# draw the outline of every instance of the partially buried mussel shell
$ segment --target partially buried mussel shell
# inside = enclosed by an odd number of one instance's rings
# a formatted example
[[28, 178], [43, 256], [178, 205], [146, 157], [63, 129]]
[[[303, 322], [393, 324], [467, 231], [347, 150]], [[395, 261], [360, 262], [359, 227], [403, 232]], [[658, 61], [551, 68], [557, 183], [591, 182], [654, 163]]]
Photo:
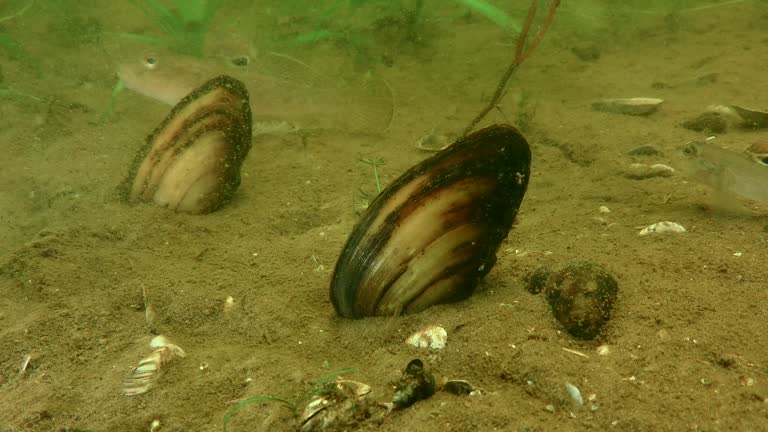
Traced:
[[181, 100], [164, 120], [147, 139], [145, 146], [139, 151], [127, 177], [120, 190], [127, 202], [153, 201], [157, 204], [181, 212], [199, 214], [211, 212], [230, 200], [240, 184], [240, 167], [251, 146], [251, 114], [247, 89], [241, 82], [231, 77], [222, 75], [208, 81]]
[[384, 190], [371, 204], [351, 234], [337, 262], [331, 284], [331, 300], [338, 314], [349, 318], [417, 312], [436, 304], [461, 300], [471, 295], [478, 283], [494, 267], [496, 251], [512, 226], [528, 184], [531, 156], [530, 149], [524, 137], [513, 127], [506, 125], [494, 125], [466, 137], [410, 169]]

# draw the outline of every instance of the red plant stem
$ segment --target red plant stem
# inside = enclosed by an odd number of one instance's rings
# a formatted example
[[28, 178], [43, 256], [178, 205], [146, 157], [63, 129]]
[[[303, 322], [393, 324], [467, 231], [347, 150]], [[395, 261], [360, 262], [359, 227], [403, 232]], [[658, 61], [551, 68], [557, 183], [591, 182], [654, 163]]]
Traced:
[[[516, 54], [517, 63], [520, 64], [528, 58], [541, 41], [551, 25], [553, 21], [556, 10], [560, 3], [560, 0], [553, 0], [550, 6], [549, 12], [542, 26], [537, 33], [533, 41], [519, 58]], [[526, 26], [529, 27], [533, 17], [529, 13], [530, 21], [526, 19]], [[532, 5], [531, 11], [532, 10], [535, 16], [535, 6]], [[526, 32], [525, 37], [527, 40], [527, 28], [523, 28]], [[535, 5], [535, 1], [532, 3]]]
[[518, 60], [523, 58], [523, 50], [528, 37], [528, 35], [531, 25], [536, 14], [537, 6], [537, 0], [532, 0], [530, 7], [522, 28], [521, 32], [518, 36], [515, 53], [515, 59], [518, 64], [522, 62]]
[[489, 102], [464, 130], [461, 136], [463, 137], [469, 134], [474, 128], [493, 108], [497, 106], [504, 94], [508, 83], [514, 73], [517, 69], [531, 54], [541, 41], [551, 25], [557, 8], [560, 4], [560, 0], [552, 0], [550, 5], [549, 12], [542, 26], [537, 33], [532, 43], [526, 47], [529, 31], [536, 14], [536, 4], [537, 0], [532, 0], [529, 10], [516, 44], [515, 54], [514, 58], [504, 73]]

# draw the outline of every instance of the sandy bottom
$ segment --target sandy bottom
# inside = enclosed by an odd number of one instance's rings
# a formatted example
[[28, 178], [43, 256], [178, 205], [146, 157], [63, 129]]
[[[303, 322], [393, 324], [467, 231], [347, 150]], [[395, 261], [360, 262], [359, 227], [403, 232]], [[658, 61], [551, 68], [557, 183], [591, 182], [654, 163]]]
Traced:
[[[671, 431], [768, 430], [768, 350], [766, 340], [768, 269], [768, 205], [740, 200], [738, 212], [713, 207], [712, 191], [679, 175], [633, 181], [622, 174], [630, 162], [677, 164], [679, 146], [702, 135], [678, 126], [713, 102], [768, 108], [766, 14], [764, 2], [747, 2], [731, 7], [621, 25], [592, 36], [581, 33], [566, 13], [512, 82], [504, 104], [486, 121], [518, 123], [533, 149], [532, 177], [515, 226], [499, 250], [496, 266], [472, 298], [409, 316], [347, 320], [336, 317], [329, 299], [329, 282], [336, 259], [357, 218], [359, 187], [374, 191], [372, 171], [360, 158], [383, 158], [382, 181], [385, 185], [429, 155], [413, 147], [416, 140], [433, 129], [457, 134], [486, 101], [509, 57], [510, 39], [484, 20], [434, 21], [428, 46], [395, 56], [392, 66], [377, 66], [397, 95], [393, 127], [377, 137], [333, 131], [308, 136], [258, 137], [242, 169], [243, 182], [233, 203], [206, 217], [178, 214], [150, 205], [124, 206], [114, 194], [143, 140], [167, 113], [169, 108], [132, 93], [122, 96], [113, 122], [92, 124], [108, 98], [114, 74], [98, 44], [66, 49], [51, 45], [44, 27], [50, 18], [30, 11], [27, 46], [40, 59], [42, 77], [3, 57], [5, 83], [39, 98], [6, 98], [0, 110], [0, 431], [148, 431], [153, 420], [161, 421], [161, 431], [220, 431], [226, 412], [240, 400], [267, 395], [300, 402], [320, 379], [351, 367], [345, 378], [370, 384], [375, 401], [391, 401], [393, 386], [409, 361], [419, 357], [438, 379], [464, 379], [483, 391], [465, 398], [442, 392], [407, 409], [376, 415], [344, 430], [411, 431], [540, 431], [563, 430]], [[601, 264], [619, 280], [619, 294], [612, 318], [597, 341], [578, 341], [562, 331], [543, 298], [525, 292], [524, 276], [539, 266], [557, 267], [583, 259]], [[146, 395], [126, 397], [121, 385], [150, 349], [148, 343], [154, 331], [184, 348], [187, 357], [173, 359]], [[292, 410], [276, 402], [248, 404], [232, 417], [229, 430], [295, 430]], [[665, 98], [661, 110], [645, 118], [593, 111], [590, 103], [602, 97]], [[403, 343], [408, 335], [428, 325], [442, 325], [448, 332], [448, 345], [441, 351], [418, 350]], [[739, 152], [766, 133], [761, 131], [729, 131], [719, 142]], [[688, 228], [685, 234], [637, 236], [640, 227], [668, 219]], [[108, 27], [126, 16], [141, 20], [135, 13], [95, 15]], [[633, 157], [626, 152], [642, 145], [653, 145], [658, 155]], [[566, 393], [566, 382], [579, 388], [584, 401], [581, 407]], [[582, 60], [578, 53], [599, 53], [599, 58]], [[19, 373], [25, 356], [31, 358], [25, 372]]]

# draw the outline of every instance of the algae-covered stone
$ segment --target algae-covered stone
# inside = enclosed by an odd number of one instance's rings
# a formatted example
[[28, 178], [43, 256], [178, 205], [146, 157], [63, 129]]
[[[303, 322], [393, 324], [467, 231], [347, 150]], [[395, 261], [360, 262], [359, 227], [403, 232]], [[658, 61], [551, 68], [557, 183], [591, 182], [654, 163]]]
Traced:
[[560, 322], [571, 335], [581, 339], [593, 339], [598, 335], [609, 319], [618, 291], [618, 284], [611, 274], [599, 265], [588, 262], [571, 263], [559, 271], [551, 273], [544, 287], [544, 293], [556, 319]]

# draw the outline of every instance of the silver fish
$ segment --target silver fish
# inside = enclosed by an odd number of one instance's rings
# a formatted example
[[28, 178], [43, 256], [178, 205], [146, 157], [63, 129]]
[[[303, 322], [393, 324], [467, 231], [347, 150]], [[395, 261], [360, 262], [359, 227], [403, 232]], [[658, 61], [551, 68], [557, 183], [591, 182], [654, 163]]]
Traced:
[[263, 57], [261, 63], [238, 66], [218, 59], [196, 58], [154, 51], [116, 65], [118, 76], [126, 88], [147, 97], [169, 105], [175, 105], [185, 96], [213, 77], [224, 74], [234, 77], [246, 85], [250, 94], [251, 106], [254, 122], [267, 124], [278, 122], [286, 122], [300, 129], [332, 129], [358, 132], [379, 133], [388, 129], [393, 117], [393, 93], [387, 82], [378, 76], [361, 76], [353, 74], [351, 78], [342, 73], [326, 74], [316, 68], [288, 56], [275, 53]]
[[734, 195], [753, 200], [768, 203], [768, 168], [755, 162], [748, 154], [736, 152], [717, 146], [712, 138], [702, 141], [691, 141], [681, 149], [686, 159], [680, 169], [693, 179], [711, 187], [720, 193], [727, 195]]

